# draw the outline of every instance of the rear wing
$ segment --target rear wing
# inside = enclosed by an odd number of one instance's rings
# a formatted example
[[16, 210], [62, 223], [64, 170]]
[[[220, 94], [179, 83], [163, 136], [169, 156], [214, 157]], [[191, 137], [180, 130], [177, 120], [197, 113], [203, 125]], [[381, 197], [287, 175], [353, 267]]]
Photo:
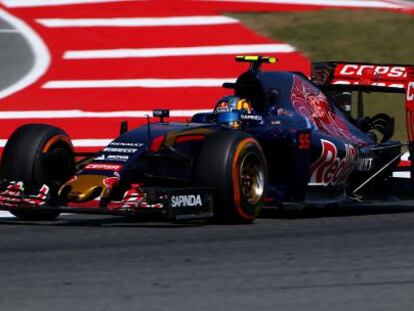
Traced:
[[323, 89], [368, 91], [398, 93], [405, 93], [408, 83], [408, 72], [414, 69], [414, 65], [401, 65], [357, 63], [337, 62], [313, 62], [311, 70], [311, 78], [313, 82]]
[[311, 80], [323, 90], [374, 92], [401, 93], [406, 94], [406, 122], [408, 138], [410, 142], [414, 142], [414, 65], [378, 64], [357, 63], [343, 62], [313, 62], [311, 70]]

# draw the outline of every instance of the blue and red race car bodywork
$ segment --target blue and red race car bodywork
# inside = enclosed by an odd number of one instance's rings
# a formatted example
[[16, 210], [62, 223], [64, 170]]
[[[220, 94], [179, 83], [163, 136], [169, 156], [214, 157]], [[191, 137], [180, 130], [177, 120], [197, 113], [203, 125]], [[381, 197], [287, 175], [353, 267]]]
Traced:
[[[136, 215], [149, 212], [159, 212], [171, 219], [215, 218], [228, 222], [252, 222], [262, 207], [321, 205], [338, 203], [348, 199], [362, 199], [383, 190], [392, 180], [392, 172], [396, 170], [404, 147], [410, 145], [390, 140], [393, 130], [393, 120], [382, 113], [372, 118], [353, 118], [340, 102], [346, 97], [344, 91], [361, 93], [371, 91], [406, 93], [408, 141], [413, 141], [414, 79], [412, 66], [335, 63], [314, 63], [311, 81], [301, 73], [259, 70], [261, 63], [273, 61], [266, 57], [238, 57], [239, 61], [251, 62], [250, 69], [239, 76], [235, 83], [226, 83], [224, 87], [232, 89], [235, 95], [250, 100], [255, 114], [248, 114], [244, 111], [224, 111], [219, 115], [215, 112], [194, 115], [190, 123], [177, 123], [163, 122], [169, 111], [156, 110], [161, 122], [148, 124], [129, 131], [123, 126], [120, 135], [98, 154], [76, 154], [67, 135], [59, 129], [43, 125], [29, 125], [16, 130], [6, 145], [1, 165], [0, 208], [5, 209], [24, 219], [46, 219], [55, 217], [62, 211], [124, 215]], [[235, 130], [224, 125], [222, 120], [239, 122], [240, 127]]]

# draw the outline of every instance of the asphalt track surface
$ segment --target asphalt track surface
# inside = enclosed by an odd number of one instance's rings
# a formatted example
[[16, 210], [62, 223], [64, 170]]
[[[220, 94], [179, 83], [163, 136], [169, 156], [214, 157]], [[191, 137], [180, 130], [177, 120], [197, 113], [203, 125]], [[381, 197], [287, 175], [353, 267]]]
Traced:
[[[175, 224], [152, 221], [148, 222], [109, 217], [66, 215], [54, 222], [23, 222], [7, 216], [0, 219], [0, 310], [42, 310], [238, 310], [414, 310], [414, 202], [401, 203], [396, 204], [366, 205], [336, 209], [311, 210], [306, 212], [284, 215], [272, 213], [250, 225], [229, 226], [200, 223]], [[21, 73], [30, 65], [31, 60], [27, 50], [21, 48], [18, 53], [12, 53], [17, 63], [22, 64]], [[0, 40], [13, 40], [15, 45], [24, 46], [16, 33], [0, 35]], [[19, 78], [17, 69], [0, 82], [4, 88]], [[6, 45], [2, 45], [0, 61], [5, 60]], [[8, 58], [1, 68], [14, 61]]]
[[394, 310], [412, 310], [414, 302], [414, 207], [395, 206], [389, 207], [365, 207], [336, 210], [311, 211], [307, 213], [296, 213], [293, 218], [277, 216], [258, 220], [255, 224], [234, 226], [206, 225], [202, 223], [180, 224], [129, 221], [108, 217], [65, 216], [60, 221], [41, 223], [27, 223], [5, 218], [0, 221], [0, 301], [2, 310], [187, 310]]

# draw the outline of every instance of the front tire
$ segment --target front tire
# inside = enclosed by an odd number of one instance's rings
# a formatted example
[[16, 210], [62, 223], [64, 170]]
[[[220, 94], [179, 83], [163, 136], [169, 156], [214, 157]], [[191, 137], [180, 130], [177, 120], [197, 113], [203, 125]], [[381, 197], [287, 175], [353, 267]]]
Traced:
[[239, 131], [230, 130], [215, 133], [208, 137], [204, 143], [203, 147], [195, 165], [195, 180], [198, 185], [203, 186], [210, 186], [216, 188], [215, 213], [215, 220], [222, 223], [252, 223], [258, 215], [264, 202], [267, 183], [267, 170], [266, 161], [259, 143], [249, 134]]
[[[73, 147], [69, 137], [64, 131], [56, 127], [42, 124], [29, 124], [20, 127], [11, 135], [4, 149], [0, 165], [1, 173], [2, 177], [11, 181], [22, 181], [25, 186], [25, 191], [31, 194], [35, 194], [43, 184], [47, 184], [52, 192], [56, 192], [60, 185], [72, 175], [74, 174], [75, 166]], [[24, 220], [52, 220], [59, 216], [60, 212], [54, 211], [30, 210], [11, 209], [10, 212], [17, 217]]]

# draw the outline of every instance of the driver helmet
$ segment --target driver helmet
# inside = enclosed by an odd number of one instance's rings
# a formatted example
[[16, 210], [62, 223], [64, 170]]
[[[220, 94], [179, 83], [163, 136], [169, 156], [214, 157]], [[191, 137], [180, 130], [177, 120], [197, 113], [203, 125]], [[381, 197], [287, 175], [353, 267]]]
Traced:
[[230, 96], [225, 96], [218, 100], [214, 112], [217, 113], [226, 112], [230, 112], [234, 110], [245, 110], [245, 113], [249, 113], [248, 114], [252, 113], [252, 110], [250, 102], [247, 99], [236, 96]]
[[[214, 114], [216, 115], [216, 120], [220, 123], [228, 124], [227, 125], [232, 128], [239, 128], [240, 126], [239, 114], [236, 112], [240, 112], [244, 114], [251, 114], [253, 111], [250, 103], [247, 99], [236, 96], [225, 96], [218, 100], [214, 110]], [[234, 112], [233, 114], [230, 112]]]

